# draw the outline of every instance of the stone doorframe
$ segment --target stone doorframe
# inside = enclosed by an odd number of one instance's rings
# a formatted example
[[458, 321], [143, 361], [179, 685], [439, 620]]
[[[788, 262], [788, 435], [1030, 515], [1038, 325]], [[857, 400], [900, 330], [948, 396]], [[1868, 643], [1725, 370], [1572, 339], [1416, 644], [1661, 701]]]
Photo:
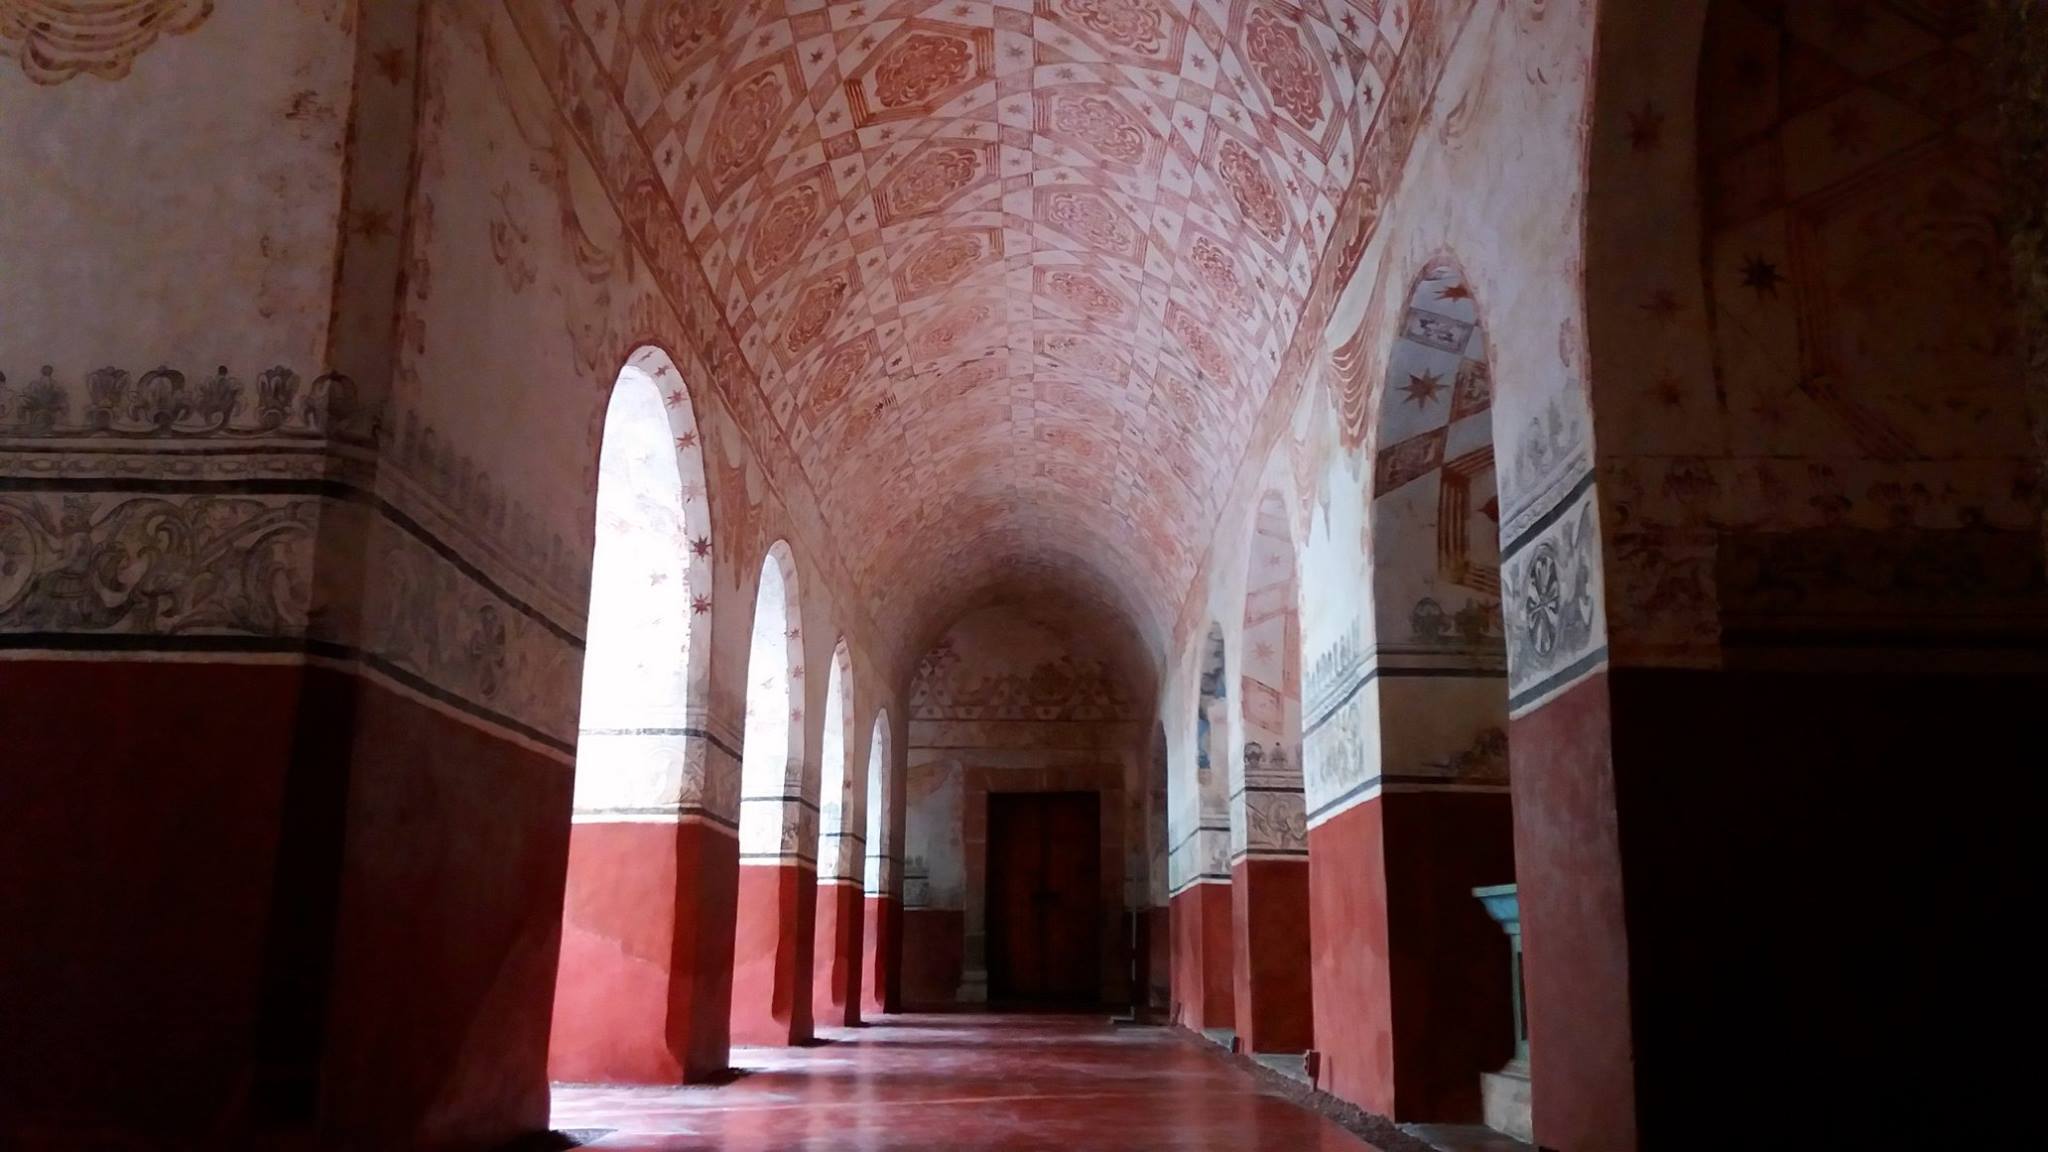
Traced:
[[1099, 881], [1101, 909], [1099, 972], [1103, 1002], [1119, 1002], [1128, 995], [1128, 973], [1122, 950], [1126, 935], [1124, 898], [1125, 842], [1124, 768], [1112, 760], [1086, 764], [1023, 768], [964, 765], [962, 771], [962, 831], [964, 927], [962, 982], [955, 998], [962, 1003], [985, 1003], [988, 998], [986, 903], [988, 795], [992, 793], [1091, 792], [1099, 795], [1101, 876]]

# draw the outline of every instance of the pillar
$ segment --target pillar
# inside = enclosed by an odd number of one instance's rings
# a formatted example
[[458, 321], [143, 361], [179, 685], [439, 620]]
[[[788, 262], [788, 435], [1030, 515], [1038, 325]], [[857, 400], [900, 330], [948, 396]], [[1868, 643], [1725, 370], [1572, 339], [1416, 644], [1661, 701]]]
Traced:
[[[1241, 1051], [1252, 1053], [1297, 1053], [1309, 1050], [1313, 1037], [1310, 943], [1310, 879], [1300, 772], [1279, 740], [1264, 745], [1249, 740], [1233, 765], [1232, 818], [1233, 857], [1231, 880], [1234, 1026]], [[1247, 708], [1261, 686], [1246, 679]]]
[[[1515, 880], [1513, 816], [1504, 783], [1508, 747], [1498, 729], [1476, 742], [1490, 754], [1467, 761], [1464, 778], [1395, 771], [1421, 734], [1401, 728], [1404, 716], [1456, 714], [1456, 701], [1441, 698], [1451, 675], [1408, 675], [1393, 665], [1335, 667], [1311, 698], [1309, 737], [1311, 748], [1376, 714], [1380, 771], [1337, 796], [1319, 797], [1309, 819], [1309, 912], [1318, 1086], [1367, 1110], [1399, 1122], [1477, 1123], [1481, 1114], [1480, 1075], [1512, 1057], [1507, 949], [1501, 934], [1470, 894], [1472, 888]], [[1503, 695], [1497, 670], [1468, 680], [1472, 694]]]
[[1193, 1030], [1233, 1029], [1236, 1023], [1233, 986], [1232, 887], [1226, 879], [1204, 878], [1183, 888], [1172, 897], [1169, 905], [1173, 959], [1171, 981], [1172, 1012], [1174, 1021]]
[[742, 857], [738, 871], [737, 926], [734, 935], [732, 990], [732, 1043], [745, 1045], [790, 1046], [806, 1043], [814, 1034], [812, 967], [819, 888], [814, 863], [805, 857], [757, 864]]
[[842, 877], [821, 880], [818, 887], [815, 936], [814, 979], [814, 1017], [818, 1023], [838, 1027], [853, 1027], [861, 1023], [861, 982], [866, 913], [863, 887], [857, 879]]
[[670, 817], [610, 820], [579, 817], [571, 832], [561, 955], [555, 993], [548, 1066], [550, 1079], [567, 1082], [660, 1084], [701, 1081], [722, 1075], [727, 1065], [732, 949], [723, 945], [734, 935], [738, 845], [730, 824], [696, 811]]

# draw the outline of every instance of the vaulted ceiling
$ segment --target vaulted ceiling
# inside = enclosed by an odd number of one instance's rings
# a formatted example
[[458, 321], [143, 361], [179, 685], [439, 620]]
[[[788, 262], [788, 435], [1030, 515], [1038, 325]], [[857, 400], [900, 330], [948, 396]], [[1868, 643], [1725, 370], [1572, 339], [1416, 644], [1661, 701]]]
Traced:
[[1301, 9], [1263, 0], [867, 0], [577, 0], [576, 8], [616, 11], [609, 49], [705, 275], [846, 552], [857, 583], [884, 608], [914, 602], [940, 612], [992, 584], [1047, 581], [1169, 621], [1209, 540], [1225, 490], [1285, 350], [1406, 34], [1410, 0], [1321, 0]]

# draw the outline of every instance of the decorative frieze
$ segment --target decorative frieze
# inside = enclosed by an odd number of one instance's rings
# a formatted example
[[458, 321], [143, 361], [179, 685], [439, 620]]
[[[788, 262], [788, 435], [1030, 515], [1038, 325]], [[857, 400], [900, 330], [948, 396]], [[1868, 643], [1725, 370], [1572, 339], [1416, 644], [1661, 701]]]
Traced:
[[360, 663], [439, 703], [567, 755], [572, 751], [588, 565], [419, 417], [365, 397], [348, 376], [276, 366], [248, 376], [224, 366], [193, 372], [162, 365], [139, 372], [110, 366], [76, 374], [47, 365], [27, 374], [0, 372], [0, 647], [17, 652], [290, 653]]

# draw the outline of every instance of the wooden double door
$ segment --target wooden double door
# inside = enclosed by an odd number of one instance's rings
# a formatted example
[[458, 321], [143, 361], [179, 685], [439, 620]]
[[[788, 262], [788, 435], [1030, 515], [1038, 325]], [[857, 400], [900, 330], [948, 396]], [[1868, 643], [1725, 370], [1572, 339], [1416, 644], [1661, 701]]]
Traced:
[[1100, 798], [1096, 792], [989, 793], [987, 860], [987, 941], [991, 1000], [1000, 1004], [1081, 1006], [1100, 1001], [1101, 859]]

